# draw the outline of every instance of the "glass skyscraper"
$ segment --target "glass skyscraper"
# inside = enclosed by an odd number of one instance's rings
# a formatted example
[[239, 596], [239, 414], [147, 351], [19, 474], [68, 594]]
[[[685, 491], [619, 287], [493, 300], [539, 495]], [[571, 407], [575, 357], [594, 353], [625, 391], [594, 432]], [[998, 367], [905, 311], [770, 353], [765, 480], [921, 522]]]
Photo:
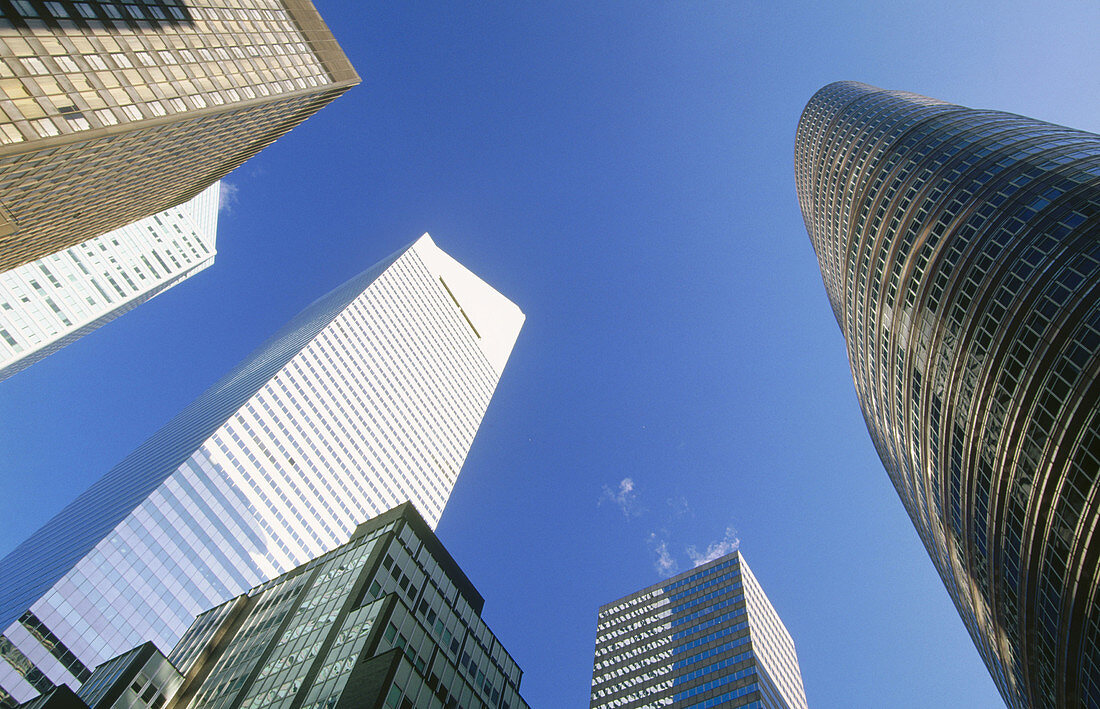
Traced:
[[734, 552], [603, 606], [599, 610], [590, 708], [594, 709], [647, 709], [666, 706], [672, 709], [709, 709], [713, 707], [741, 707], [749, 709], [806, 709], [806, 699], [793, 640], [740, 553]]
[[117, 230], [0, 274], [0, 381], [11, 376], [211, 265], [214, 259], [220, 183], [215, 183], [190, 201]]
[[76, 688], [100, 662], [148, 640], [170, 648], [200, 612], [344, 543], [358, 522], [411, 499], [435, 528], [525, 318], [518, 308], [446, 254], [427, 235], [319, 299], [0, 562], [0, 628], [0, 688], [20, 702], [62, 681]]
[[857, 395], [872, 438], [897, 491], [1006, 703], [1011, 707], [1100, 706], [1100, 234], [1100, 136], [1001, 112], [971, 109], [912, 94], [847, 82], [826, 85], [807, 105], [797, 130], [795, 167], [799, 201], [832, 307], [845, 338]]
[[358, 76], [309, 0], [0, 0], [0, 272], [33, 261], [185, 202], [360, 81]]

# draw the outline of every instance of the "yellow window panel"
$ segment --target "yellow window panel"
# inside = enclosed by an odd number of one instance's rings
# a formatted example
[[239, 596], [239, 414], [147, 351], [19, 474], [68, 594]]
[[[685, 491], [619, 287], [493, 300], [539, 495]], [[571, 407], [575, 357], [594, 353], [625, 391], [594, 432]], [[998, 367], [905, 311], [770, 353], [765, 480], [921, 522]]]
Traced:
[[23, 141], [23, 137], [15, 127], [9, 124], [0, 124], [0, 141], [8, 144]]
[[56, 55], [68, 54], [68, 52], [61, 43], [61, 42], [54, 38], [50, 37], [40, 37], [39, 40], [47, 54]]
[[57, 81], [49, 77], [39, 77], [33, 81], [35, 81], [43, 93], [49, 96], [54, 96], [65, 93], [62, 90]]
[[12, 99], [27, 98], [31, 96], [19, 79], [4, 79], [0, 81], [0, 88], [6, 96]]
[[38, 103], [32, 98], [20, 99], [14, 100], [17, 109], [21, 112], [22, 116], [29, 119], [46, 117], [46, 113]]
[[80, 95], [81, 99], [92, 109], [106, 108], [107, 104], [101, 96], [96, 91], [89, 91], [87, 92], [81, 92]]
[[28, 43], [23, 39], [16, 37], [6, 37], [2, 40], [7, 46], [12, 54], [19, 56], [31, 56], [37, 53], [32, 51]]

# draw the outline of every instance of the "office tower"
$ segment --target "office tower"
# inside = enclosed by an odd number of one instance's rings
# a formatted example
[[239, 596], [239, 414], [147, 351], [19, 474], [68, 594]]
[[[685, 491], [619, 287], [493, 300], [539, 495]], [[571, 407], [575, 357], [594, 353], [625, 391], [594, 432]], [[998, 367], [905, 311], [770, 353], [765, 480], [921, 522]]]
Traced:
[[319, 299], [0, 562], [0, 686], [19, 702], [62, 682], [76, 688], [100, 662], [149, 639], [164, 648], [172, 646], [198, 613], [342, 544], [358, 523], [409, 499], [435, 528], [525, 317], [518, 308], [439, 249], [427, 235]]
[[1100, 706], [1100, 406], [1100, 136], [996, 111], [973, 110], [916, 95], [839, 82], [818, 91], [804, 111], [796, 135], [797, 194], [836, 318], [844, 335], [858, 398], [872, 439], [909, 514], [1006, 703], [1011, 707]]
[[[100, 665], [79, 691], [78, 709], [100, 709], [116, 705], [176, 709], [207, 707], [241, 708], [288, 707], [350, 709], [483, 707], [521, 709], [528, 706], [519, 693], [522, 672], [479, 615], [485, 602], [412, 505], [407, 502], [359, 526], [345, 545], [199, 615], [167, 659], [149, 642]], [[66, 687], [54, 691], [71, 696]]]
[[0, 11], [0, 272], [42, 258], [189, 200], [360, 80], [309, 0], [157, 0], [77, 1], [1, 0]]
[[740, 553], [736, 551], [599, 608], [591, 700], [591, 709], [669, 707], [673, 709], [707, 709], [715, 706], [760, 709], [805, 709], [807, 705], [793, 640]]
[[122, 228], [0, 274], [0, 381], [26, 368], [214, 263], [220, 183], [215, 183], [192, 200]]

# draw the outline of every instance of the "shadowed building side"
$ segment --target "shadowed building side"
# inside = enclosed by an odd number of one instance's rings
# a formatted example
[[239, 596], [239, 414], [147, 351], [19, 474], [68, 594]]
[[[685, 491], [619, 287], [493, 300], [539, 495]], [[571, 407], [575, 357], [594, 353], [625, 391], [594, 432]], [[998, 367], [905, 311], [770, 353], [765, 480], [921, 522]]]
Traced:
[[846, 340], [856, 392], [873, 442], [914, 524], [1006, 703], [1011, 707], [1100, 706], [1100, 541], [1100, 264], [1100, 136], [1002, 112], [971, 109], [912, 94], [843, 81], [823, 88], [809, 102], [798, 125], [795, 168], [798, 198], [832, 308]]
[[344, 545], [199, 615], [167, 658], [151, 643], [145, 643], [99, 665], [75, 695], [65, 684], [23, 705], [19, 709], [108, 709], [112, 707], [148, 707], [152, 709], [298, 707], [309, 709], [453, 709], [457, 707], [528, 708], [519, 693], [522, 671], [481, 617], [484, 600], [411, 504], [405, 503], [358, 526]]

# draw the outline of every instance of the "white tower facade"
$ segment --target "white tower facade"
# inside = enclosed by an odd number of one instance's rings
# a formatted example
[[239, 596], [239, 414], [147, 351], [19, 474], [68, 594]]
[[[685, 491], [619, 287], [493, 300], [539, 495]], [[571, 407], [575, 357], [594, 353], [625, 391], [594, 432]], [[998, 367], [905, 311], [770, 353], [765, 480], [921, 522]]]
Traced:
[[0, 274], [0, 382], [24, 369], [214, 263], [220, 183], [214, 184], [186, 203]]
[[0, 685], [10, 700], [24, 701], [60, 682], [76, 687], [96, 665], [147, 639], [170, 648], [200, 612], [344, 543], [357, 524], [405, 501], [412, 501], [432, 528], [436, 525], [525, 318], [520, 309], [438, 248], [427, 235], [320, 298], [1, 562], [0, 623]]

